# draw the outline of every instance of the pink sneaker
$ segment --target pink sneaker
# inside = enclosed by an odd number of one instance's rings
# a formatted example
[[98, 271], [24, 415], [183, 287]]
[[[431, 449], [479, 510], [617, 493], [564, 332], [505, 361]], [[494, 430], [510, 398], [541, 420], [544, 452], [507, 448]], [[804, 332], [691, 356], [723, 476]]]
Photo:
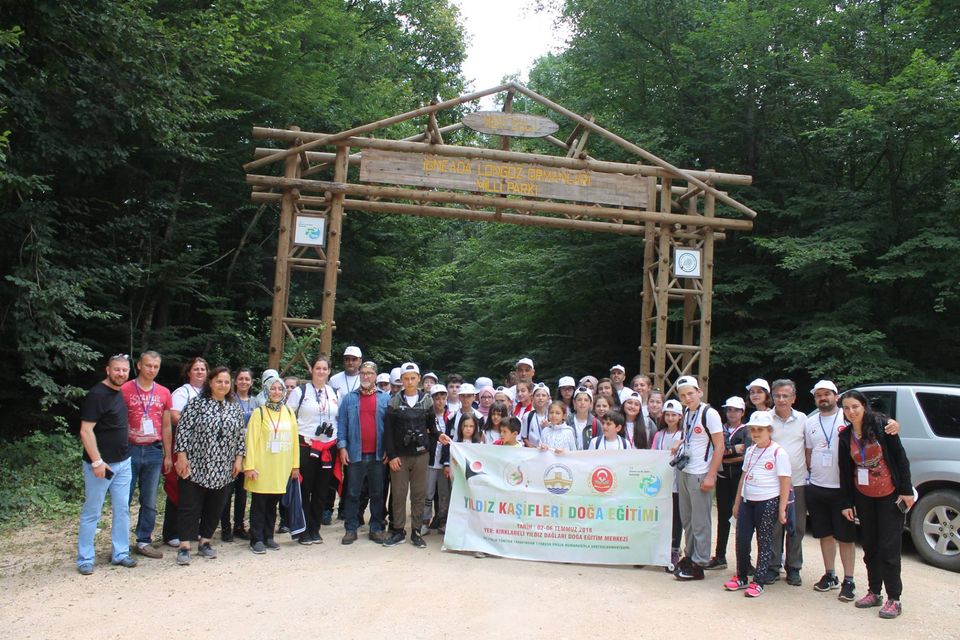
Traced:
[[735, 575], [723, 585], [726, 590], [731, 591], [736, 591], [748, 588], [748, 582], [740, 579], [738, 575]]
[[754, 598], [760, 597], [763, 593], [764, 589], [763, 585], [755, 583], [750, 583], [745, 592], [745, 597]]
[[879, 618], [890, 619], [898, 617], [902, 611], [900, 602], [896, 600], [887, 599], [879, 613]]
[[855, 602], [855, 607], [860, 608], [867, 608], [881, 605], [882, 601], [880, 596], [868, 590], [866, 594]]

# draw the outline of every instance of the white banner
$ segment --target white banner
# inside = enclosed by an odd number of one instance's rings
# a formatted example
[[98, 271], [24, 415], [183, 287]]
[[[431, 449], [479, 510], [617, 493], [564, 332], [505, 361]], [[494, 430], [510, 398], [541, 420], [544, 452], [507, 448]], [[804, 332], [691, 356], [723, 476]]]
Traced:
[[582, 451], [559, 454], [532, 449], [476, 444], [451, 444], [451, 463], [453, 486], [444, 541], [444, 549], [482, 552], [510, 558], [599, 564], [619, 564], [668, 565], [670, 560], [673, 473], [667, 452], [642, 450]]

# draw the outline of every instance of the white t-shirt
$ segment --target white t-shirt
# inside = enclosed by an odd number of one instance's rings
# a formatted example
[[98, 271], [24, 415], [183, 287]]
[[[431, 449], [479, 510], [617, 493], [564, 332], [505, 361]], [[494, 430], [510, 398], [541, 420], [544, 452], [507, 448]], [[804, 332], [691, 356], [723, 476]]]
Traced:
[[805, 448], [810, 450], [810, 484], [827, 488], [839, 488], [838, 435], [839, 429], [844, 423], [842, 410], [837, 409], [833, 415], [823, 415], [819, 413], [806, 418], [805, 433]]
[[[298, 431], [308, 442], [315, 439], [323, 443], [337, 439], [337, 416], [339, 408], [339, 403], [337, 394], [333, 387], [328, 384], [321, 388], [316, 388], [311, 382], [307, 382], [305, 386], [301, 385], [292, 390], [287, 399], [286, 404], [297, 418]], [[330, 423], [333, 427], [333, 436], [316, 435], [317, 429], [323, 423]], [[303, 399], [301, 404], [301, 395]]]
[[520, 440], [529, 441], [530, 446], [539, 446], [542, 430], [548, 426], [546, 415], [542, 415], [538, 414], [534, 411], [529, 411], [521, 420], [521, 425]]
[[564, 423], [558, 425], [544, 424], [539, 435], [539, 443], [546, 445], [550, 450], [559, 449], [570, 451], [576, 451], [576, 436], [572, 427]]
[[604, 435], [600, 435], [591, 439], [588, 449], [593, 450], [623, 450], [631, 448], [628, 442], [623, 437], [619, 436], [612, 441], [607, 441]]
[[775, 410], [771, 410], [770, 415], [773, 422], [773, 431], [772, 440], [784, 448], [789, 456], [792, 470], [792, 486], [804, 486], [807, 480], [805, 451], [805, 437], [806, 415], [796, 410], [792, 410], [791, 416], [784, 420], [777, 415]]
[[188, 402], [193, 398], [199, 396], [202, 390], [195, 387], [188, 383], [186, 383], [175, 390], [171, 395], [171, 410], [179, 412], [182, 412]]
[[359, 388], [359, 384], [360, 378], [359, 373], [349, 376], [343, 371], [336, 374], [331, 377], [328, 384], [334, 389], [341, 399], [347, 394]]
[[781, 446], [775, 443], [771, 444], [762, 449], [752, 444], [745, 452], [743, 471], [744, 479], [742, 497], [747, 500], [754, 501], [763, 501], [780, 496], [779, 477], [791, 477], [791, 462], [786, 450]]
[[[701, 416], [708, 405], [701, 403], [696, 410], [684, 409], [682, 425], [684, 425], [684, 451], [689, 457], [689, 461], [683, 472], [694, 475], [707, 473], [711, 464], [712, 453], [705, 459], [712, 434], [722, 433], [722, 420], [718, 412], [711, 407], [706, 410], [705, 415]], [[707, 426], [705, 431], [702, 425]]]

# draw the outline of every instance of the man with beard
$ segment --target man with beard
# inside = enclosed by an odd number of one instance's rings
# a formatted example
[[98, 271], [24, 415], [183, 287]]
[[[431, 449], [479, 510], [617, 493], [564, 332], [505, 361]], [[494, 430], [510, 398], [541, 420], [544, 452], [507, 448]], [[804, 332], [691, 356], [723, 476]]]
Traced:
[[341, 398], [357, 389], [360, 383], [359, 368], [361, 363], [362, 353], [359, 347], [355, 346], [349, 346], [344, 350], [343, 358], [344, 370], [332, 376], [329, 381], [330, 387], [331, 385]]

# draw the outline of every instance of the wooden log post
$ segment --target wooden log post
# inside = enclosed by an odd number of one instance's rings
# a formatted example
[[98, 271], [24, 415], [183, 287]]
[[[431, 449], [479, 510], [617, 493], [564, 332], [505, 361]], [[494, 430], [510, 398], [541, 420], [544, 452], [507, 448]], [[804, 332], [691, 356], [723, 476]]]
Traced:
[[[644, 249], [642, 281], [641, 326], [640, 363], [638, 374], [651, 375], [652, 371], [651, 365], [653, 324], [655, 320], [653, 314], [655, 285], [652, 278], [656, 268], [656, 226], [651, 220], [644, 224]], [[651, 213], [656, 213], [656, 205], [657, 181], [655, 177], [646, 177], [648, 195], [647, 200], [647, 210]]]
[[[320, 353], [327, 356], [331, 355], [334, 314], [340, 252], [344, 197], [344, 193], [334, 193], [327, 221], [328, 225], [326, 251], [326, 264], [321, 315], [321, 319], [324, 324], [320, 347]], [[345, 183], [347, 179], [349, 148], [345, 146], [338, 146], [334, 166], [334, 181], [338, 183]]]
[[[666, 370], [669, 309], [669, 281], [671, 261], [670, 251], [672, 244], [672, 229], [668, 226], [661, 226], [660, 231], [656, 295], [657, 299], [656, 308], [656, 332], [655, 345], [654, 382], [656, 387], [667, 392], [666, 377]], [[671, 204], [671, 178], [662, 178], [661, 185], [660, 210], [669, 212]]]
[[[287, 304], [290, 281], [289, 263], [291, 240], [298, 191], [292, 187], [284, 188], [281, 202], [275, 271], [275, 279], [271, 320], [271, 330], [268, 357], [268, 367], [279, 370], [284, 346], [284, 318], [287, 312]], [[299, 179], [300, 171], [299, 155], [287, 155], [285, 162], [284, 178]], [[293, 141], [291, 146], [296, 146], [299, 142]], [[291, 127], [292, 130], [299, 130], [299, 127]]]
[[[699, 375], [701, 388], [706, 401], [709, 392], [712, 316], [712, 293], [714, 274], [714, 258], [715, 242], [713, 234], [706, 233], [703, 245], [703, 264], [702, 287], [700, 311], [700, 342]], [[704, 217], [712, 218], [715, 214], [715, 199], [712, 193], [707, 193], [704, 197]]]

